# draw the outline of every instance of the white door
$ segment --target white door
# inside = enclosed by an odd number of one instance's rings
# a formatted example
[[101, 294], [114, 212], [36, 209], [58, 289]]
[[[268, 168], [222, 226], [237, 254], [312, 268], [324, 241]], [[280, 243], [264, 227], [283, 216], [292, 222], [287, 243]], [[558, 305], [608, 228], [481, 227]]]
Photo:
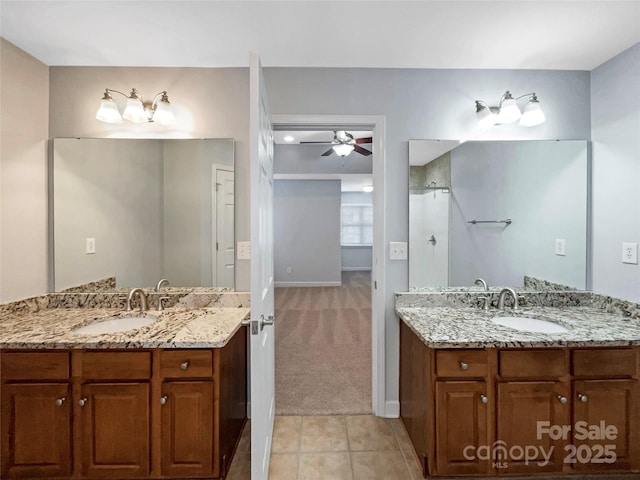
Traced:
[[262, 480], [268, 477], [275, 408], [274, 375], [274, 335], [273, 316], [274, 312], [273, 179], [273, 135], [262, 70], [259, 57], [252, 53], [250, 63], [250, 163], [251, 209], [251, 324], [250, 328], [251, 428], [251, 480]]
[[216, 270], [215, 274], [216, 278], [215, 286], [220, 287], [234, 287], [234, 258], [235, 254], [234, 239], [234, 172], [217, 168], [215, 169], [216, 197], [215, 227], [216, 229], [216, 263], [215, 261]]

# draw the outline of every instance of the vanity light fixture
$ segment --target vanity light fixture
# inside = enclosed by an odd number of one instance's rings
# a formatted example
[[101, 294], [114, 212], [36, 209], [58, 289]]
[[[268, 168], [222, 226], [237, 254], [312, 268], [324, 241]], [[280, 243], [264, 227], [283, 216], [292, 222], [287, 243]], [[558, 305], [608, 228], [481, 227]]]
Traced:
[[373, 191], [373, 185], [363, 185], [362, 188], [363, 192], [365, 192], [369, 193]]
[[[106, 123], [111, 123], [116, 124], [123, 123], [123, 118], [134, 123], [156, 122], [166, 126], [175, 123], [175, 117], [172, 111], [167, 92], [163, 91], [156, 94], [151, 102], [146, 102], [134, 87], [129, 96], [119, 91], [106, 88], [95, 118]], [[112, 97], [111, 93], [117, 93], [122, 95], [127, 98], [126, 106], [121, 116], [117, 105]]]
[[[501, 98], [497, 106], [489, 106], [486, 102], [479, 100], [475, 100], [476, 108], [476, 115], [480, 128], [486, 128], [497, 125], [513, 123], [519, 120], [519, 126], [530, 127], [539, 125], [545, 121], [545, 117], [535, 92], [528, 93], [514, 98], [510, 92], [506, 91]], [[517, 101], [523, 98], [529, 98], [523, 113], [518, 106]]]

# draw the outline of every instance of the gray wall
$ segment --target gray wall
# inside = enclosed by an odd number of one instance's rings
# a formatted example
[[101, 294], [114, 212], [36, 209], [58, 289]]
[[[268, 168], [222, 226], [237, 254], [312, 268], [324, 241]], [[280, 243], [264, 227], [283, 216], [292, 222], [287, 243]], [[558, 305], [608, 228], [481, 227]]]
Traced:
[[[451, 151], [451, 177], [450, 286], [471, 286], [476, 278], [482, 277], [491, 285], [522, 286], [525, 274], [580, 289], [586, 288], [587, 180], [587, 145], [585, 141], [542, 141], [538, 142], [467, 142]], [[511, 217], [513, 224], [468, 224], [469, 220], [501, 220]], [[555, 256], [555, 239], [566, 239], [566, 256]]]
[[625, 264], [621, 262], [622, 242], [640, 242], [640, 43], [597, 68], [591, 74], [593, 173], [593, 291], [634, 301], [640, 303], [640, 269], [638, 265]]
[[0, 304], [46, 293], [48, 284], [47, 191], [47, 140], [49, 136], [48, 114], [49, 94], [49, 71], [48, 67], [0, 37], [0, 96], [1, 100], [0, 125]]
[[[55, 188], [53, 192], [55, 260], [55, 289], [60, 290], [109, 277], [115, 276], [118, 285], [129, 286], [152, 286], [161, 276], [162, 207], [161, 203], [162, 145], [156, 141], [118, 141], [108, 142], [98, 139], [83, 139], [81, 148], [79, 139], [56, 139], [53, 143], [54, 154]], [[85, 251], [86, 237], [96, 238], [96, 253], [87, 255]]]
[[[334, 154], [326, 157], [320, 157], [329, 147], [328, 145], [290, 145], [276, 144], [274, 150], [274, 174], [364, 174], [372, 172], [372, 166], [371, 157], [354, 154], [344, 158]], [[319, 157], [323, 161], [318, 161]]]
[[[268, 68], [265, 73], [272, 114], [323, 115], [386, 115], [385, 221], [388, 241], [408, 241], [408, 139], [588, 139], [590, 135], [590, 77], [588, 72], [569, 71], [360, 69]], [[474, 99], [482, 99], [491, 103], [496, 102], [507, 88], [515, 94], [536, 91], [545, 111], [548, 121], [537, 127], [526, 129], [511, 124], [485, 131], [479, 130], [476, 125]], [[386, 313], [385, 338], [386, 362], [386, 395], [388, 403], [393, 404], [398, 400], [398, 365], [399, 352], [398, 321], [394, 312], [394, 292], [408, 290], [408, 262], [385, 260], [386, 275], [385, 294]]]
[[[276, 286], [308, 286], [341, 285], [340, 252], [340, 181], [332, 180], [275, 180], [274, 185], [274, 273]], [[291, 268], [291, 273], [287, 273], [287, 268]]]

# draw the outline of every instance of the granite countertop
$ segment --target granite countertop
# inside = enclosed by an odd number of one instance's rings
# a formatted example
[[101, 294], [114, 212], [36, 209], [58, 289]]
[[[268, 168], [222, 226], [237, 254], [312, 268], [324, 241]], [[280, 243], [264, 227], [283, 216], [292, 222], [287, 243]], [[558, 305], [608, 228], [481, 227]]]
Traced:
[[[533, 347], [560, 347], [564, 346], [579, 347], [640, 345], [640, 320], [606, 312], [598, 308], [581, 306], [557, 307], [524, 307], [518, 313], [508, 308], [501, 312], [494, 308], [488, 311], [472, 307], [404, 307], [400, 306], [395, 308], [397, 314], [429, 348], [510, 348]], [[552, 321], [569, 328], [569, 332], [549, 334], [520, 331], [491, 323], [491, 319], [497, 316], [524, 316]]]
[[5, 315], [0, 323], [0, 349], [75, 349], [79, 348], [94, 349], [138, 348], [219, 348], [224, 346], [233, 336], [241, 326], [241, 322], [250, 316], [250, 308], [167, 309], [161, 312], [152, 311], [144, 312], [148, 315], [158, 316], [157, 320], [149, 326], [118, 333], [85, 335], [74, 333], [75, 329], [115, 315], [120, 316], [138, 315], [138, 311], [126, 312], [118, 309], [102, 308], [50, 308], [31, 313], [16, 313]]

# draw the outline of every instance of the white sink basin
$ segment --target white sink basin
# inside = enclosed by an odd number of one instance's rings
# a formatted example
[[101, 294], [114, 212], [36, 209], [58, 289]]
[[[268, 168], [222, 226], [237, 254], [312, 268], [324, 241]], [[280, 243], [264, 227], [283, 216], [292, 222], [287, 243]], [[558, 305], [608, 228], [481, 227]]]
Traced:
[[93, 323], [74, 329], [72, 332], [76, 334], [93, 335], [115, 333], [138, 329], [150, 325], [158, 320], [158, 316], [149, 314], [140, 314], [136, 315], [116, 315], [99, 319]]
[[549, 321], [526, 317], [502, 316], [504, 317], [495, 317], [490, 321], [495, 324], [500, 325], [521, 331], [544, 333], [564, 333], [569, 331], [567, 328], [559, 324]]

